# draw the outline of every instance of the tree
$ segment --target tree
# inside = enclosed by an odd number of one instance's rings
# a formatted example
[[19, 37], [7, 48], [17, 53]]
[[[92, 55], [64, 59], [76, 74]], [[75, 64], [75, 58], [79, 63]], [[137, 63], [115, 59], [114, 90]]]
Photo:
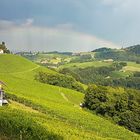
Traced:
[[5, 52], [3, 53], [8, 53], [9, 55], [10, 51], [10, 50], [7, 49], [5, 42], [2, 42], [0, 45], [0, 49], [1, 49]]
[[121, 90], [117, 88], [114, 89], [110, 87], [104, 87], [102, 86], [90, 85], [86, 91], [84, 103], [85, 107], [86, 107], [91, 110], [98, 114], [105, 116], [111, 119], [115, 122], [120, 125], [122, 125], [130, 130], [135, 132], [140, 133], [140, 102], [139, 91], [132, 89], [125, 89]]
[[101, 86], [97, 87], [96, 85], [90, 85], [86, 91], [85, 97], [84, 99], [84, 103], [86, 107], [92, 110], [95, 110], [97, 114], [98, 113], [99, 113], [103, 115], [106, 113], [106, 107], [105, 102], [107, 102], [108, 98], [107, 99], [106, 88]]

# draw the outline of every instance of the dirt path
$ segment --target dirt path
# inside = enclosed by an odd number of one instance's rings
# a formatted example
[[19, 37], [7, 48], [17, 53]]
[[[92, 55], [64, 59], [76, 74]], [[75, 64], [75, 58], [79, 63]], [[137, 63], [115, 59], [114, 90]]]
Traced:
[[30, 72], [39, 68], [40, 66], [39, 65], [35, 67], [34, 68], [23, 71], [17, 72], [12, 72], [9, 74], [18, 74], [23, 73]]
[[61, 95], [64, 99], [65, 100], [68, 102], [69, 102], [68, 98], [66, 97], [64, 93], [60, 92]]

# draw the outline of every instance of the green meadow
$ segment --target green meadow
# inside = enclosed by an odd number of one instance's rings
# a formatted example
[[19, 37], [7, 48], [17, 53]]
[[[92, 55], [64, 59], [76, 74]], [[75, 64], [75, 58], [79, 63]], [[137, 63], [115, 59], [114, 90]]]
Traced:
[[66, 68], [76, 68], [74, 67], [80, 68], [84, 68], [93, 66], [96, 67], [108, 66], [112, 64], [113, 63], [109, 63], [101, 61], [93, 61], [91, 62], [76, 63], [70, 63], [60, 66], [59, 69]]
[[136, 72], [136, 71], [140, 72], [140, 64], [136, 64], [135, 62], [127, 62], [127, 66], [122, 69], [125, 71]]

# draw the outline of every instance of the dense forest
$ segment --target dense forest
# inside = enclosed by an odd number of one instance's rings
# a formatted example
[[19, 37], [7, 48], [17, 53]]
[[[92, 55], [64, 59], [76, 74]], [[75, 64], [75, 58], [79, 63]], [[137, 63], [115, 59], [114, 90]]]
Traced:
[[112, 59], [116, 61], [133, 61], [139, 63], [140, 61], [140, 45], [137, 45], [129, 47], [122, 49], [124, 48], [120, 49], [116, 49], [104, 48], [97, 49], [92, 51], [92, 52], [96, 52], [95, 58], [99, 60], [106, 59]]

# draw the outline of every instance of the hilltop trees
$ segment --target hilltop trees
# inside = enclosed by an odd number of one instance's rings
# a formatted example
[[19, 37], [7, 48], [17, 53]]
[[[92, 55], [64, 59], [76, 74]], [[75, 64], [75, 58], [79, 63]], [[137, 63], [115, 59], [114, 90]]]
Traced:
[[102, 47], [104, 48], [99, 48], [92, 51], [93, 52], [107, 52], [113, 50], [110, 48]]
[[130, 53], [137, 54], [135, 55], [140, 55], [140, 45], [139, 44], [137, 45], [131, 46], [125, 49], [127, 51]]
[[96, 52], [95, 55], [95, 59], [100, 60], [108, 59], [112, 59], [116, 61], [130, 61], [139, 62], [140, 58], [140, 45], [136, 45], [122, 49], [117, 49], [101, 48], [97, 49], [92, 52]]
[[10, 50], [7, 49], [5, 42], [2, 42], [0, 45], [0, 49], [3, 50], [4, 53], [10, 53]]

